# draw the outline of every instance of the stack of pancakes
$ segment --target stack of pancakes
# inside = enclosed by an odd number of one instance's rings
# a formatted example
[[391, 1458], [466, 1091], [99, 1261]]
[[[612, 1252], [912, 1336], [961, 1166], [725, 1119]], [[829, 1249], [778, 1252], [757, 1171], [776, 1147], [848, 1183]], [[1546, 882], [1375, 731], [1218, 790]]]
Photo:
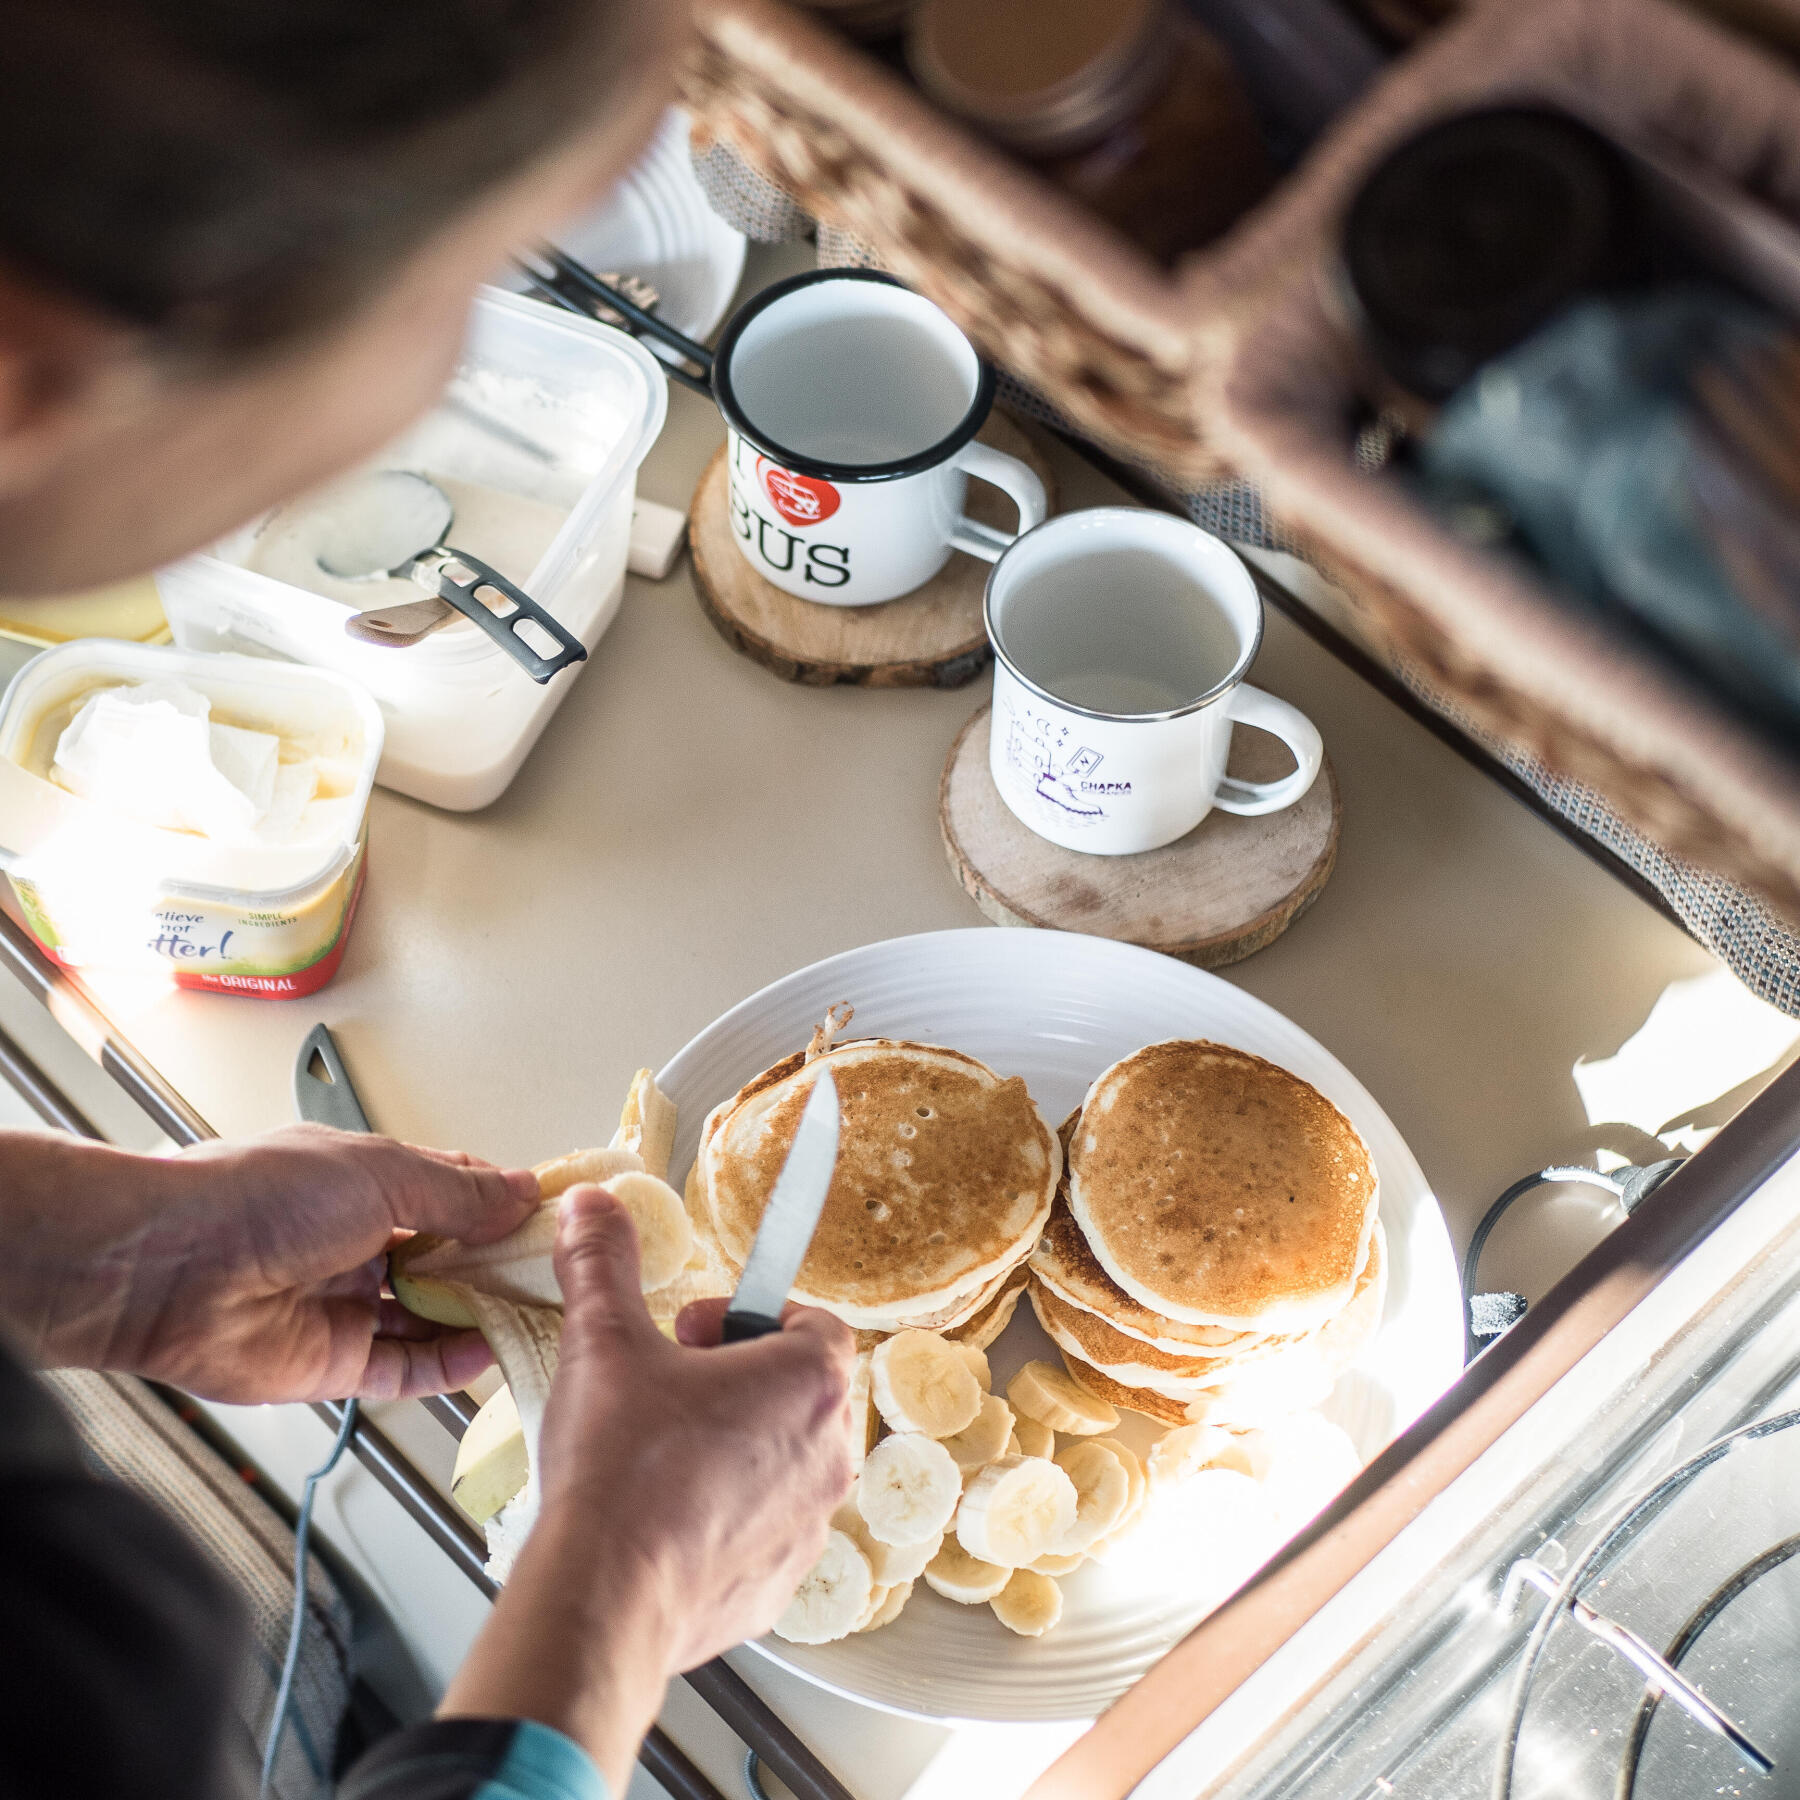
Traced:
[[1003, 1329], [1025, 1284], [1024, 1260], [1044, 1230], [1062, 1171], [1061, 1145], [1018, 1078], [1004, 1079], [981, 1063], [952, 1049], [872, 1038], [790, 1057], [759, 1076], [707, 1118], [696, 1161], [695, 1208], [731, 1270], [741, 1271], [820, 1069], [830, 1067], [839, 1092], [839, 1155], [819, 1224], [791, 1298], [829, 1310], [868, 1338], [911, 1328], [937, 1330], [985, 1346]]
[[1030, 1259], [1032, 1305], [1076, 1381], [1098, 1396], [1171, 1425], [1201, 1422], [1247, 1427], [1320, 1403], [1375, 1330], [1384, 1302], [1384, 1260], [1373, 1159], [1349, 1119], [1307, 1083], [1255, 1055], [1196, 1039], [1148, 1045], [1103, 1072], [1063, 1131], [1066, 1171], [1048, 1227]]

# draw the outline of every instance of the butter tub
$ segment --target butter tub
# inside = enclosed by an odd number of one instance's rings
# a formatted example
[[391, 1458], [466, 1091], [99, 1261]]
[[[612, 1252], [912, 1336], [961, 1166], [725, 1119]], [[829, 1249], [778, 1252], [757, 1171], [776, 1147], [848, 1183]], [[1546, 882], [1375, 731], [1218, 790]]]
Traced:
[[[366, 868], [368, 800], [383, 747], [383, 718], [372, 696], [341, 674], [263, 659], [88, 638], [47, 650], [20, 671], [0, 706], [0, 861], [35, 940], [62, 966], [160, 972], [181, 987], [272, 998], [300, 997], [324, 987], [342, 960]], [[175, 679], [208, 696], [216, 720], [303, 743], [318, 763], [323, 825], [304, 842], [238, 849], [189, 832], [144, 824], [70, 793], [48, 778], [59, 736], [83, 700], [97, 687]]]

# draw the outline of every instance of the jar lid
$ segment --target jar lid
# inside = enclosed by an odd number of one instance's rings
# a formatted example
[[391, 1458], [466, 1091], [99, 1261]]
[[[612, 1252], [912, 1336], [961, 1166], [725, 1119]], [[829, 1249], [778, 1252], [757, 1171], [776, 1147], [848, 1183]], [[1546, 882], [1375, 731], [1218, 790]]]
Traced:
[[939, 105], [982, 126], [991, 136], [1029, 154], [1052, 155], [1073, 151], [1132, 115], [1151, 99], [1166, 77], [1169, 18], [1165, 0], [980, 0], [923, 0], [913, 14], [907, 40], [907, 58], [917, 83]]
[[1636, 182], [1619, 149], [1575, 117], [1547, 108], [1513, 106], [1466, 113], [1425, 129], [1389, 154], [1365, 183], [1348, 210], [1343, 237], [1344, 269], [1370, 348], [1389, 374], [1422, 397], [1443, 399], [1488, 360], [1515, 346], [1578, 296], [1626, 283], [1641, 273], [1644, 255]]

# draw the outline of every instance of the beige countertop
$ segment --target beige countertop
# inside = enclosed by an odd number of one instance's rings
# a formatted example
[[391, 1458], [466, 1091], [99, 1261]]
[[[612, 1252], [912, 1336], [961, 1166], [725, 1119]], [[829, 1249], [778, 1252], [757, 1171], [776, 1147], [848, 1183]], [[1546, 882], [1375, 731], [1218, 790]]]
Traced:
[[[938, 773], [957, 730], [986, 697], [985, 680], [955, 693], [788, 687], [729, 649], [700, 613], [685, 562], [661, 585], [631, 579], [621, 614], [509, 792], [485, 813], [456, 816], [380, 792], [372, 809], [370, 877], [341, 975], [318, 997], [284, 1004], [93, 982], [124, 1034], [221, 1135], [254, 1134], [291, 1118], [290, 1072], [298, 1044], [317, 1019], [329, 1022], [377, 1128], [522, 1164], [608, 1137], [632, 1070], [661, 1063], [715, 1016], [773, 978], [846, 948], [899, 934], [981, 923], [946, 867], [935, 820]], [[1314, 908], [1272, 947], [1223, 974], [1310, 1030], [1367, 1085], [1415, 1150], [1460, 1240], [1502, 1186], [1549, 1161], [1655, 1152], [1645, 1131], [1756, 1076], [1690, 1033], [1658, 1065], [1678, 1107], [1590, 1115], [1576, 1069], [1614, 1056], [1673, 982], [1752, 1011], [1777, 1056], [1792, 1042], [1682, 933], [1284, 619], [1273, 614], [1253, 679], [1306, 709], [1321, 727], [1343, 791], [1343, 832], [1337, 871]], [[998, 1795], [1024, 1786], [1032, 1755], [1023, 1742], [896, 1721], [808, 1689], [739, 1652], [741, 1664], [866, 1800], [977, 1789]], [[1608, 1221], [1592, 1199], [1574, 1199], [1497, 1242], [1489, 1277], [1539, 1292]], [[723, 430], [712, 407], [679, 388], [639, 491], [682, 507]], [[723, 1788], [736, 1792], [730, 1737], [678, 1685], [667, 1721]], [[1064, 506], [1115, 502], [1118, 490], [1069, 451], [1056, 451]], [[14, 992], [0, 997], [0, 1022], [26, 1007]]]

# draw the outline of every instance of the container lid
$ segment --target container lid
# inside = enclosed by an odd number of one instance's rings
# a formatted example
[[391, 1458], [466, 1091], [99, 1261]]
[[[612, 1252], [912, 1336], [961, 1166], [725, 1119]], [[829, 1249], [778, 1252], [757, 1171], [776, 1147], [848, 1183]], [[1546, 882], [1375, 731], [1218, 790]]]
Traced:
[[[24, 875], [54, 855], [64, 871], [91, 859], [97, 881], [154, 883], [160, 892], [179, 897], [272, 905], [303, 895], [347, 866], [360, 836], [384, 736], [380, 710], [364, 689], [336, 673], [265, 659], [94, 639], [80, 640], [45, 651], [22, 669], [0, 703], [0, 869]], [[303, 844], [234, 849], [191, 833], [143, 824], [75, 795], [24, 766], [45, 713], [86, 688], [112, 681], [137, 683], [162, 678], [184, 680], [217, 700], [231, 695], [234, 710], [246, 711], [260, 694], [275, 711], [269, 725], [312, 704], [350, 725], [358, 735], [358, 770], [342, 807], [345, 829]]]
[[1636, 186], [1621, 152], [1598, 133], [1569, 115], [1545, 108], [1505, 107], [1466, 113], [1428, 128], [1391, 152], [1358, 193], [1347, 215], [1342, 246], [1346, 276], [1373, 354], [1400, 384], [1430, 399], [1443, 399], [1490, 359], [1510, 349], [1579, 296], [1634, 279], [1643, 259]]
[[1018, 149], [1037, 155], [1063, 155], [1096, 138], [1143, 107], [1167, 80], [1170, 20], [1163, 0], [1039, 0], [924, 0], [912, 17], [907, 40], [907, 58], [918, 83], [938, 104], [982, 126], [989, 134]]

